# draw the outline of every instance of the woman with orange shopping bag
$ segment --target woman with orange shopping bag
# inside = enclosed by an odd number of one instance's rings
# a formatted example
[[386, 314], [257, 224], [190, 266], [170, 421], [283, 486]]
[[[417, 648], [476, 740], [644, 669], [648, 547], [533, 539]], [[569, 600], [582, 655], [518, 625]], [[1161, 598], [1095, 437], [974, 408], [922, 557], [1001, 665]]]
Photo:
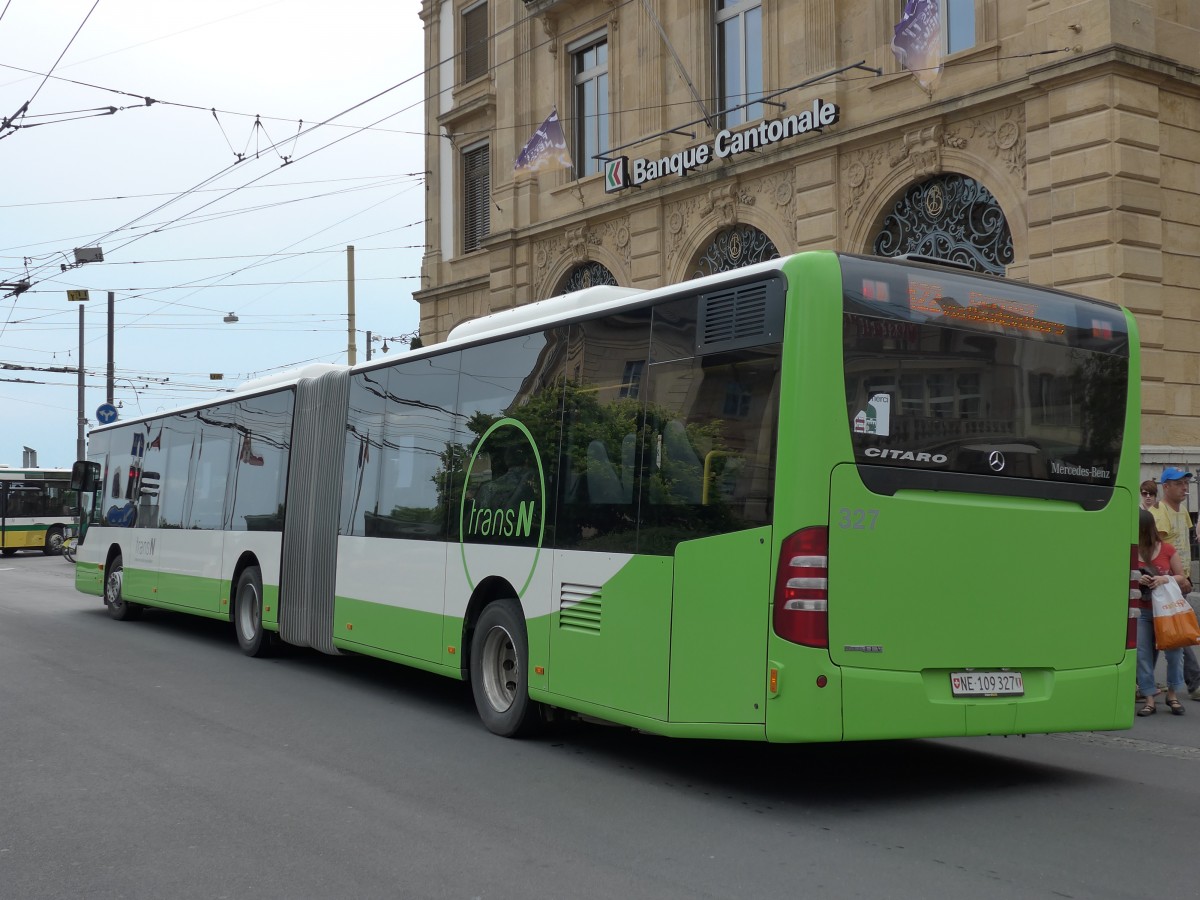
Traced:
[[[1138, 624], [1137, 661], [1137, 681], [1139, 694], [1146, 699], [1137, 712], [1137, 716], [1147, 716], [1156, 713], [1154, 666], [1157, 653], [1153, 609], [1149, 592], [1173, 579], [1183, 594], [1190, 592], [1191, 586], [1174, 546], [1160, 540], [1153, 515], [1147, 509], [1139, 509], [1139, 534], [1138, 551], [1143, 591], [1139, 605], [1141, 612]], [[1184, 715], [1184, 708], [1176, 694], [1185, 690], [1182, 649], [1178, 648], [1164, 651], [1167, 664], [1167, 706], [1174, 715]]]

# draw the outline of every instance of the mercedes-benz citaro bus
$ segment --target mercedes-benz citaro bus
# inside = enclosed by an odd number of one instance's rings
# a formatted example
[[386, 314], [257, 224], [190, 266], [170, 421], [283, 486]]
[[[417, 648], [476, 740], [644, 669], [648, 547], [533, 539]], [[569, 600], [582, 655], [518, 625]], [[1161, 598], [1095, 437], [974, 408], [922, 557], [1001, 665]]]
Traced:
[[1139, 440], [1138, 344], [1133, 316], [1112, 304], [914, 260], [870, 258], [822, 250], [649, 291], [597, 287], [462, 323], [443, 343], [354, 367], [320, 366], [251, 383], [219, 401], [96, 428], [78, 475], [98, 492], [77, 568], [78, 589], [101, 596], [116, 620], [156, 607], [230, 621], [245, 653], [266, 654], [277, 640], [330, 653], [367, 654], [469, 681], [483, 722], [497, 735], [520, 735], [553, 715], [584, 715], [667, 736], [799, 742], [1112, 729], [1131, 725], [1135, 656], [1133, 564]]

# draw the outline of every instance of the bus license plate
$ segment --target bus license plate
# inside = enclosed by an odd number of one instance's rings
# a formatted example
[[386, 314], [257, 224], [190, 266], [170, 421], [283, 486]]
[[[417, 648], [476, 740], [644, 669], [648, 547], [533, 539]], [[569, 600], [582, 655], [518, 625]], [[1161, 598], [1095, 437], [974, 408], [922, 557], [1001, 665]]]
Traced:
[[950, 674], [952, 695], [956, 697], [995, 696], [1024, 696], [1022, 673], [1016, 672], [954, 672]]

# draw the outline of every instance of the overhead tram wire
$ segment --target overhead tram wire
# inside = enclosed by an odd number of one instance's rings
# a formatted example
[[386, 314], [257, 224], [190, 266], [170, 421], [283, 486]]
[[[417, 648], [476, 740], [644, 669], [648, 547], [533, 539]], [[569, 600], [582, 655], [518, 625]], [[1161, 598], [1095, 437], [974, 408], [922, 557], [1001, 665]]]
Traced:
[[[288, 253], [246, 254], [194, 257], [185, 257], [139, 260], [106, 261], [106, 265], [114, 266], [119, 265], [149, 265], [184, 262], [209, 261], [240, 259], [261, 259], [265, 257], [278, 256], [292, 258], [311, 255], [341, 253], [343, 250], [310, 250]], [[379, 247], [356, 247], [356, 253], [364, 253], [388, 251], [403, 249], [424, 249], [429, 245], [423, 244], [410, 244]]]
[[[130, 97], [144, 102], [133, 106], [117, 107], [120, 111], [157, 105], [208, 113], [219, 113], [223, 115], [245, 118], [258, 118], [264, 120], [285, 123], [304, 122], [298, 118], [256, 114], [160, 99], [132, 92], [55, 75], [52, 79], [100, 91]], [[407, 129], [384, 129], [369, 127], [365, 130], [378, 131], [393, 134], [434, 137], [439, 136], [422, 130], [418, 131]], [[22, 67], [0, 62], [0, 67], [38, 76], [44, 73]], [[328, 123], [330, 127], [352, 129], [362, 127], [357, 125], [332, 122]]]
[[[358, 186], [344, 188], [338, 191], [332, 191], [325, 194], [313, 195], [308, 197], [282, 201], [272, 204], [265, 204], [257, 207], [253, 207], [219, 213], [206, 217], [195, 223], [187, 223], [190, 224], [201, 224], [213, 221], [217, 219], [247, 212], [254, 212], [308, 199], [316, 199], [380, 187], [384, 187], [391, 186], [387, 183], [374, 185]], [[153, 229], [152, 233], [168, 230], [172, 223], [181, 223], [185, 217], [177, 217], [176, 219], [158, 223], [147, 226]], [[408, 190], [422, 183], [423, 177], [414, 176], [413, 181], [406, 186], [404, 190]], [[52, 253], [42, 254], [41, 258], [52, 260], [63, 254], [60, 250]], [[99, 243], [101, 239], [91, 235], [85, 236], [86, 242], [92, 242]], [[51, 263], [45, 263], [38, 267], [35, 267], [35, 271], [47, 268]], [[380, 202], [385, 202], [404, 192], [403, 190]], [[376, 203], [364, 208], [370, 209], [380, 204]], [[31, 257], [25, 256], [24, 259], [28, 260], [32, 258], [37, 260], [37, 256]], [[44, 276], [40, 281], [52, 280]], [[390, 184], [395, 184], [397, 180], [393, 180]], [[386, 233], [386, 229], [384, 232], [378, 232], [375, 234]], [[176, 225], [176, 227], [184, 227], [181, 225]], [[402, 227], [412, 227], [410, 225]]]
[[[334, 278], [332, 279], [294, 280], [270, 282], [245, 282], [225, 284], [202, 285], [197, 289], [279, 286], [314, 284], [345, 284], [345, 278]], [[176, 286], [136, 288], [95, 288], [100, 292], [108, 291], [129, 293], [138, 291], [155, 292], [171, 290], [183, 290], [196, 288], [196, 285], [185, 284]], [[419, 279], [421, 275], [397, 275], [360, 278], [356, 281], [390, 281]], [[28, 294], [57, 294], [61, 291], [48, 289], [31, 289]]]
[[[200, 307], [184, 303], [186, 297], [170, 301], [155, 311], [139, 317], [135, 322], [151, 314], [157, 314], [164, 308], [168, 306], [175, 307], [181, 306], [185, 308], [204, 310], [214, 314], [220, 314], [221, 310], [213, 308]], [[281, 261], [276, 259], [263, 259], [259, 256], [247, 258], [259, 259], [257, 263], [234, 270], [222, 276], [205, 276], [205, 280], [215, 277], [229, 277], [240, 272]], [[416, 226], [425, 220], [417, 220], [392, 229], [387, 229], [367, 235], [351, 238], [350, 241], [364, 240]], [[136, 299], [140, 299], [149, 295], [137, 292], [130, 295], [116, 298], [118, 303]], [[45, 352], [69, 354], [74, 351], [72, 347], [59, 350]], [[330, 248], [320, 248], [314, 252], [322, 253], [327, 252], [344, 252], [340, 250], [335, 251]], [[188, 282], [174, 287], [189, 287], [196, 286], [194, 282]], [[102, 338], [96, 337], [87, 342], [94, 343]], [[203, 289], [205, 285], [199, 285], [197, 291]], [[310, 235], [299, 240], [306, 240], [314, 235]], [[413, 245], [414, 248], [420, 245]]]
[[[445, 61], [440, 59], [434, 66], [427, 67], [387, 88], [311, 126], [299, 135], [288, 138], [292, 140], [325, 126], [379, 98], [424, 76]], [[182, 199], [209, 184], [239, 164], [235, 163], [144, 214], [96, 238], [96, 243], [103, 243], [106, 239], [135, 224], [150, 215]], [[379, 119], [369, 125], [356, 127], [348, 134], [317, 148], [290, 162], [297, 162], [329, 148], [352, 136], [372, 128], [425, 102], [423, 99]], [[242, 185], [231, 189], [220, 197], [193, 210], [188, 214], [193, 214], [220, 200], [256, 183], [275, 170], [271, 170]], [[493, 41], [503, 33], [524, 25], [535, 17], [528, 15], [488, 38]], [[116, 252], [147, 235], [139, 235], [108, 252]], [[592, 21], [599, 21], [609, 17], [613, 9], [593, 17]], [[521, 51], [514, 59], [544, 45], [547, 41]], [[621, 0], [614, 9], [627, 5], [636, 0]], [[456, 57], [466, 51], [460, 51], [450, 58]]]
[[[181, 285], [170, 287], [147, 289], [141, 289], [137, 292], [133, 293], [128, 296], [118, 298], [118, 302], [126, 301], [136, 299], [141, 299], [152, 293], [168, 290], [194, 288], [193, 292], [177, 300], [169, 300], [164, 302], [161, 306], [156, 309], [141, 315], [123, 324], [122, 327], [128, 327], [135, 326], [144, 319], [154, 315], [160, 314], [163, 309], [175, 306], [183, 306], [186, 308], [196, 308], [205, 309], [202, 307], [196, 307], [183, 303], [183, 300], [210, 287], [219, 287], [223, 285], [196, 285], [193, 283], [185, 283]], [[206, 278], [221, 277], [230, 277], [234, 274], [264, 265], [271, 264], [280, 260], [263, 260], [256, 263], [232, 271], [223, 276], [206, 276]], [[420, 278], [420, 275], [412, 276], [394, 276], [393, 278], [375, 279], [359, 279], [362, 280], [382, 280], [413, 279]], [[302, 283], [294, 281], [287, 282], [267, 283], [273, 286], [286, 286], [291, 284]], [[64, 348], [64, 349], [52, 352], [70, 353], [72, 348]], [[98, 336], [88, 341], [88, 343], [95, 343], [102, 338]], [[342, 279], [339, 278], [329, 283], [342, 283]], [[248, 306], [258, 300], [252, 300], [242, 306]], [[34, 293], [53, 293], [51, 292], [38, 290]], [[420, 222], [415, 222], [403, 227], [411, 227]], [[314, 235], [310, 235], [299, 240], [306, 240]], [[216, 315], [219, 311], [215, 310], [208, 310]], [[123, 293], [122, 291], [114, 290], [114, 293]], [[309, 283], [321, 283], [319, 282], [306, 282]], [[313, 234], [318, 234], [321, 232], [316, 232]]]
[[[34, 101], [65, 55], [98, 5], [101, 0], [96, 0], [85, 15], [83, 19], [55, 61], [36, 88], [33, 93], [13, 117], [4, 119], [3, 124], [3, 129], [10, 129], [7, 134], [0, 134], [0, 140], [10, 136], [23, 126], [11, 124], [17, 120], [23, 119]], [[7, 4], [4, 10], [7, 11]]]
[[[133, 225], [157, 211], [164, 208], [205, 187], [237, 166], [236, 162], [167, 201], [127, 223], [96, 238], [95, 243], [102, 243], [109, 237]], [[302, 134], [307, 134], [319, 128], [333, 123], [339, 118], [425, 75], [436, 67], [444, 64], [445, 60], [440, 60], [433, 66], [424, 68], [419, 72], [312, 126]], [[367, 126], [356, 127], [350, 133], [317, 148], [290, 162], [297, 162], [329, 148], [348, 138], [372, 128], [425, 102], [425, 98], [379, 119]], [[224, 193], [219, 197], [194, 209], [187, 215], [191, 215], [233, 194], [258, 182], [275, 170], [270, 170], [255, 178]], [[514, 23], [502, 31], [490, 36], [488, 40], [493, 40], [505, 32], [526, 24], [534, 17], [530, 15]], [[619, 4], [611, 10], [593, 17], [593, 21], [598, 21], [608, 17], [616, 9], [636, 1], [634, 0], [622, 0]], [[109, 251], [116, 252], [157, 231], [157, 229], [131, 239]], [[521, 51], [513, 59], [530, 52], [549, 42], [548, 40]], [[7, 319], [0, 329], [1, 337], [8, 325]], [[29, 278], [33, 284], [33, 276], [40, 269], [36, 268]], [[466, 51], [459, 51], [450, 58], [454, 58]], [[184, 217], [178, 217], [171, 222], [179, 221]], [[301, 135], [288, 139], [293, 141]], [[11, 317], [12, 307], [8, 315]]]
[[[385, 187], [395, 186], [395, 181], [388, 183], [375, 185], [346, 188], [336, 191], [296, 198], [220, 212], [197, 217], [193, 220], [176, 220], [158, 223], [150, 223], [146, 227], [154, 233], [162, 233], [188, 227], [203, 225], [240, 215], [265, 211], [292, 204]], [[119, 265], [130, 264], [126, 261], [116, 261], [106, 260], [107, 264]], [[60, 251], [52, 254], [42, 254], [41, 257], [52, 259], [60, 255]], [[40, 258], [36, 255], [27, 256], [19, 257], [26, 260]], [[406, 190], [415, 187], [417, 183], [406, 185]], [[86, 241], [91, 242], [90, 236], [85, 236]], [[46, 277], [43, 281], [53, 280]], [[373, 204], [369, 209], [379, 204]]]
[[[75, 205], [83, 203], [110, 202], [168, 196], [175, 196], [174, 192], [160, 192], [148, 194], [118, 195], [109, 197], [94, 197], [9, 204], [0, 203], [0, 209], [10, 209], [62, 205]], [[330, 179], [316, 179], [308, 181], [278, 183], [271, 185], [263, 185], [250, 188], [260, 190], [317, 184], [330, 184], [343, 181], [384, 181], [403, 178], [424, 178], [424, 172], [410, 172], [408, 173], [393, 173], [385, 175], [360, 176]], [[219, 190], [217, 189], [206, 189], [197, 193]]]
[[[227, 167], [210, 177], [168, 200], [151, 210], [119, 227], [94, 238], [94, 242], [98, 244], [115, 234], [130, 227], [155, 212], [166, 207], [203, 188], [236, 167], [237, 163]], [[311, 127], [304, 133], [308, 133], [318, 128], [331, 123], [352, 111], [359, 108], [424, 75], [429, 70], [424, 68], [421, 72], [407, 78], [390, 87], [367, 98]], [[357, 127], [348, 135], [306, 153], [301, 159], [311, 156], [340, 142], [346, 138], [373, 127], [381, 122], [407, 111], [419, 104], [412, 104], [378, 120], [370, 125]], [[225, 192], [219, 197], [191, 211], [188, 215], [193, 215], [200, 210], [245, 188], [254, 184], [271, 173], [268, 171], [246, 183]], [[122, 243], [108, 252], [116, 252], [148, 235], [144, 234]], [[45, 269], [47, 265], [43, 265], [34, 269], [30, 276], [31, 283], [38, 271]], [[184, 216], [169, 221], [167, 225], [180, 221]], [[624, 0], [623, 5], [633, 0]], [[3, 328], [0, 328], [0, 334], [3, 334]], [[152, 233], [156, 233], [159, 229], [155, 229]], [[514, 28], [519, 23], [514, 23]]]
[[[174, 227], [185, 227], [189, 224], [205, 224], [223, 218], [245, 213], [252, 213], [274, 208], [292, 203], [325, 198], [374, 189], [394, 186], [399, 181], [395, 179], [377, 184], [357, 186], [334, 191], [233, 210], [222, 213], [214, 213], [193, 223], [185, 222]], [[32, 245], [19, 245], [1, 249], [6, 250], [23, 250], [43, 244], [60, 245], [64, 242], [76, 241], [86, 245], [98, 242], [93, 234], [86, 234], [40, 242]], [[41, 253], [28, 253], [7, 258], [29, 261], [54, 261], [65, 255], [62, 250]], [[159, 231], [174, 230], [169, 227], [173, 221], [181, 223], [181, 219], [150, 223], [143, 227]], [[410, 189], [423, 183], [423, 178], [416, 178], [406, 185], [406, 189]], [[125, 264], [124, 261], [106, 260], [106, 264]]]
[[[340, 224], [377, 206], [392, 199], [403, 191], [391, 197], [386, 198], [378, 203], [359, 211], [348, 217], [323, 228], [318, 231], [301, 238], [291, 244], [281, 249], [286, 250], [298, 243], [309, 239]], [[219, 276], [206, 276], [204, 280], [210, 280], [214, 278], [222, 279], [236, 275], [248, 270], [281, 261], [276, 259], [259, 260], [261, 261], [241, 267]], [[175, 303], [186, 299], [201, 291], [214, 287], [219, 287], [219, 284], [204, 284], [202, 285], [195, 285], [195, 290], [190, 294], [186, 295], [178, 301], [166, 301], [158, 309], [147, 313], [137, 319], [132, 322], [137, 322], [151, 315], [155, 314], [160, 310], [175, 305]], [[260, 297], [242, 305], [244, 308], [256, 302]], [[405, 278], [418, 278], [421, 276], [399, 276]], [[279, 286], [289, 284], [294, 282], [279, 282]], [[337, 279], [338, 283], [342, 283], [343, 279]]]

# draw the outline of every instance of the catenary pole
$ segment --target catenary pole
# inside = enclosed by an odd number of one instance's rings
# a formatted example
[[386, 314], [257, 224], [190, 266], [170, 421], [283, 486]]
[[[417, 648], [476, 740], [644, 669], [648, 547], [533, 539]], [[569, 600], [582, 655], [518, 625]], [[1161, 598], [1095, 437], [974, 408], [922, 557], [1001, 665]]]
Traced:
[[85, 410], [85, 373], [84, 369], [85, 331], [84, 303], [79, 305], [79, 324], [78, 329], [79, 337], [78, 374], [77, 403], [77, 446], [76, 459], [81, 460], [85, 458], [85, 427], [86, 423]]
[[114, 352], [115, 296], [113, 291], [109, 291], [107, 295], [107, 368], [106, 391], [106, 402], [111, 405], [114, 403], [114, 383], [115, 379]]
[[349, 365], [354, 365], [356, 361], [355, 320], [355, 285], [354, 262], [354, 245], [347, 245], [347, 277], [348, 329], [347, 353]]

